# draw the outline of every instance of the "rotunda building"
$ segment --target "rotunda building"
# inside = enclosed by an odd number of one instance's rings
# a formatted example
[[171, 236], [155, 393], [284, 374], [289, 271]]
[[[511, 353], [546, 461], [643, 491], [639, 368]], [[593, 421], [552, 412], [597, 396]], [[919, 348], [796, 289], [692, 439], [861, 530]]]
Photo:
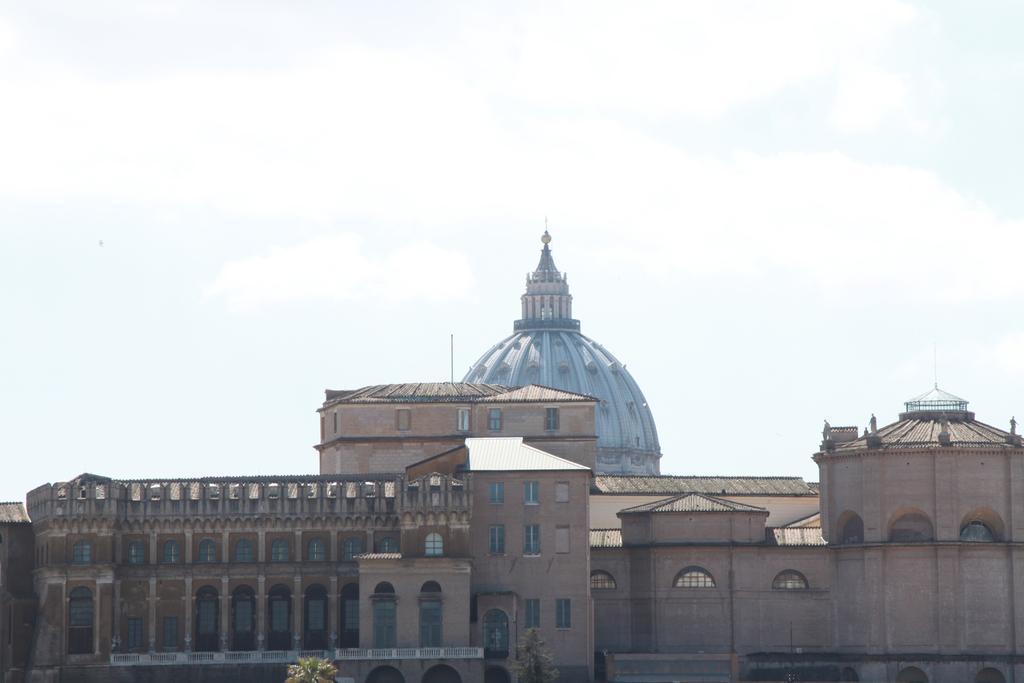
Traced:
[[551, 238], [546, 229], [542, 238], [543, 247], [537, 268], [527, 276], [526, 291], [522, 296], [522, 317], [514, 322], [513, 333], [496, 344], [479, 358], [464, 377], [464, 382], [516, 385], [537, 384], [593, 396], [600, 399], [596, 409], [597, 451], [597, 472], [602, 473], [659, 474], [661, 453], [654, 418], [640, 387], [622, 363], [604, 346], [581, 333], [579, 320], [572, 318], [572, 300], [566, 276], [556, 268], [550, 247]]

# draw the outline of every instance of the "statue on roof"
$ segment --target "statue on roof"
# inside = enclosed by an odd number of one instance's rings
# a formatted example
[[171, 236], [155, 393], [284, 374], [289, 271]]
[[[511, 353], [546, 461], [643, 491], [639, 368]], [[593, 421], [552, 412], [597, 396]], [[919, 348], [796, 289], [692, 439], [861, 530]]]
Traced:
[[870, 433], [875, 434], [877, 431], [877, 421], [875, 415], [871, 414], [869, 423], [870, 427]]
[[822, 432], [823, 440], [828, 441], [831, 437], [831, 427], [828, 421], [824, 420], [824, 426]]
[[1012, 436], [1016, 436], [1016, 429], [1017, 423], [1015, 419], [1015, 417], [1011, 417], [1010, 424], [1010, 435]]

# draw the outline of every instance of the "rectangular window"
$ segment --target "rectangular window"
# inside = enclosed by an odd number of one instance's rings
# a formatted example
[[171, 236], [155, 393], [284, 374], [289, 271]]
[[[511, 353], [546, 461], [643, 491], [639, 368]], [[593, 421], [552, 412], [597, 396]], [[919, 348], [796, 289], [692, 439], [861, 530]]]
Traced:
[[505, 554], [505, 529], [504, 525], [494, 525], [489, 527], [489, 552], [492, 554]]
[[555, 503], [565, 503], [569, 502], [569, 482], [557, 482], [555, 488]]
[[129, 651], [134, 651], [142, 647], [142, 618], [127, 618], [127, 647]]
[[557, 431], [559, 428], [559, 409], [555, 407], [546, 408], [545, 426], [545, 430], [550, 431]]
[[523, 496], [524, 504], [529, 505], [539, 505], [539, 481], [527, 481], [523, 482], [524, 490]]
[[430, 600], [420, 602], [420, 647], [425, 648], [430, 647], [432, 648], [441, 647], [442, 643], [442, 609], [440, 601]]
[[566, 554], [570, 552], [570, 526], [556, 526], [555, 549], [556, 553]]
[[459, 408], [457, 411], [457, 431], [469, 431], [470, 427], [470, 410], [467, 408]]
[[396, 409], [396, 426], [399, 431], [407, 431], [411, 429], [411, 411], [408, 409]]
[[525, 624], [525, 628], [540, 628], [540, 599], [525, 599], [525, 613], [524, 617]]
[[524, 525], [524, 532], [523, 555], [540, 555], [540, 525]]
[[233, 610], [234, 628], [236, 633], [250, 633], [254, 622], [253, 615], [253, 601], [243, 599], [236, 601]]
[[491, 431], [500, 431], [502, 428], [502, 411], [498, 408], [491, 408], [488, 413], [488, 429]]
[[165, 650], [176, 650], [178, 646], [178, 622], [177, 617], [163, 617], [163, 630], [162, 645]]
[[561, 629], [567, 629], [571, 628], [571, 599], [556, 599], [556, 628]]
[[394, 600], [383, 599], [373, 603], [373, 625], [374, 631], [373, 648], [396, 648], [397, 633], [396, 628], [396, 604]]
[[493, 504], [504, 504], [504, 482], [491, 482], [489, 485], [489, 501]]

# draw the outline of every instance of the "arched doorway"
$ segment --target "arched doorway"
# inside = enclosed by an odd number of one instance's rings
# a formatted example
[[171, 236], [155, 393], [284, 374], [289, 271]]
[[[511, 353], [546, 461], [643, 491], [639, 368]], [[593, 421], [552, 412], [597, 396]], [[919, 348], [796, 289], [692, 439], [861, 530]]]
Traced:
[[269, 593], [267, 606], [268, 614], [268, 631], [267, 650], [292, 650], [291, 635], [291, 593], [287, 586], [278, 584], [272, 587]]
[[457, 671], [450, 666], [441, 664], [430, 668], [424, 675], [422, 679], [422, 683], [462, 683], [461, 677]]
[[322, 650], [327, 648], [327, 591], [322, 585], [314, 584], [306, 589], [304, 605], [304, 649], [311, 650]]
[[366, 679], [366, 683], [405, 683], [405, 679], [401, 672], [390, 666], [380, 666], [372, 671]]
[[213, 652], [219, 650], [218, 643], [219, 602], [217, 591], [208, 585], [197, 590], [196, 598], [195, 635], [194, 649], [198, 652]]
[[359, 586], [355, 583], [349, 583], [343, 587], [340, 598], [341, 616], [340, 620], [341, 630], [339, 647], [344, 648], [359, 648]]
[[856, 682], [860, 680], [856, 670], [851, 667], [843, 667], [840, 680], [846, 682]]
[[511, 683], [511, 679], [509, 673], [503, 668], [495, 666], [490, 666], [485, 671], [484, 683]]
[[900, 671], [897, 677], [897, 683], [928, 683], [928, 677], [922, 670], [916, 667], [907, 667]]
[[975, 678], [975, 683], [1005, 683], [1006, 680], [1003, 674], [999, 670], [989, 667], [979, 671]]
[[248, 586], [239, 586], [232, 592], [231, 607], [232, 638], [231, 649], [235, 651], [250, 651], [255, 650], [255, 594], [252, 588]]

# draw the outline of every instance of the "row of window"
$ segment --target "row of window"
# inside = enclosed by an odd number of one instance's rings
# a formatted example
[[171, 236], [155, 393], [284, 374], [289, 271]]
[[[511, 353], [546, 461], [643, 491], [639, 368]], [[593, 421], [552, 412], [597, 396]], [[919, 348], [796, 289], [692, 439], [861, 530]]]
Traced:
[[[540, 481], [531, 480], [522, 482], [523, 494], [522, 498], [524, 505], [539, 505], [541, 496]], [[488, 484], [489, 502], [496, 505], [505, 504], [505, 482], [497, 481]], [[556, 482], [554, 489], [555, 503], [569, 503], [569, 482]]]
[[[925, 514], [918, 512], [909, 512], [895, 519], [889, 528], [888, 541], [898, 543], [930, 542], [934, 540], [934, 529], [930, 519]], [[958, 540], [966, 542], [996, 542], [1000, 537], [989, 523], [975, 518], [962, 525]], [[864, 542], [864, 524], [860, 516], [851, 512], [846, 512], [840, 518], [842, 522], [838, 538], [838, 544], [859, 544]]]
[[[94, 601], [92, 590], [79, 586], [69, 593], [68, 645], [70, 654], [93, 653]], [[241, 586], [232, 591], [230, 611], [230, 648], [235, 651], [250, 651], [256, 648], [256, 596], [251, 587]], [[267, 648], [271, 650], [294, 649], [291, 594], [286, 585], [276, 585], [269, 591], [267, 601]], [[207, 586], [197, 590], [195, 604], [194, 637], [188, 636], [196, 651], [217, 651], [220, 646], [218, 631], [220, 603], [217, 589]], [[394, 587], [389, 582], [380, 582], [374, 589], [372, 596], [373, 648], [397, 648], [397, 604]], [[307, 588], [304, 597], [304, 619], [302, 639], [303, 649], [325, 649], [328, 642], [328, 597], [324, 586], [315, 585]], [[443, 604], [441, 587], [436, 581], [427, 581], [421, 588], [418, 602], [420, 647], [441, 647], [443, 643]], [[340, 598], [340, 647], [359, 647], [359, 588], [357, 584], [348, 584], [343, 588]], [[509, 653], [509, 618], [501, 609], [491, 609], [484, 616], [484, 640], [487, 657], [507, 657]], [[132, 652], [144, 648], [142, 618], [127, 616], [125, 627], [126, 639], [118, 649]], [[164, 650], [176, 650], [181, 646], [178, 616], [165, 616], [161, 623], [160, 643]], [[559, 598], [554, 601], [555, 629], [568, 629], [572, 627], [571, 599]], [[526, 628], [539, 628], [541, 624], [541, 600], [529, 597], [524, 602], [524, 624]]]
[[[395, 422], [397, 431], [411, 431], [412, 410], [405, 408], [398, 408], [396, 412]], [[549, 407], [545, 409], [544, 424], [545, 431], [557, 431], [560, 427], [559, 407]], [[503, 427], [503, 417], [501, 408], [489, 408], [487, 416], [487, 426], [489, 431], [494, 432], [501, 431]], [[456, 408], [456, 431], [467, 432], [471, 430], [471, 410], [467, 408]], [[337, 413], [334, 413], [334, 434], [338, 433]]]
[[[72, 547], [72, 564], [89, 564], [93, 562], [93, 549], [91, 541], [76, 541]], [[235, 543], [233, 557], [234, 562], [256, 562], [254, 544], [250, 539], [240, 539]], [[181, 544], [176, 540], [167, 540], [161, 546], [160, 563], [175, 564], [182, 561]], [[286, 562], [291, 560], [291, 545], [287, 539], [274, 539], [271, 544], [271, 562]], [[135, 565], [146, 564], [146, 544], [142, 541], [130, 541], [127, 545], [127, 563]], [[309, 561], [327, 561], [327, 549], [324, 541], [318, 537], [308, 541], [305, 559]], [[205, 539], [199, 542], [197, 562], [212, 563], [217, 562], [217, 543], [211, 539]], [[344, 560], [351, 561], [364, 552], [362, 538], [350, 537], [343, 542], [342, 552]], [[443, 537], [437, 533], [431, 533], [426, 537], [424, 551], [426, 556], [443, 556]], [[375, 553], [399, 553], [399, 542], [391, 536], [384, 536], [377, 539]]]
[[[710, 572], [700, 566], [689, 566], [680, 571], [673, 580], [673, 586], [677, 588], [716, 588], [716, 583]], [[796, 570], [785, 570], [776, 575], [772, 583], [772, 588], [780, 590], [801, 590], [808, 589], [809, 585], [805, 576]], [[596, 570], [591, 573], [590, 584], [592, 590], [609, 590], [617, 588], [617, 584], [613, 576], [608, 571]]]
[[[522, 555], [527, 556], [537, 556], [541, 554], [541, 526], [537, 524], [523, 525], [522, 548]], [[489, 542], [488, 553], [495, 555], [502, 555], [506, 553], [506, 525], [490, 525], [489, 530]], [[570, 552], [570, 526], [558, 525], [555, 529], [555, 553], [564, 554]]]

